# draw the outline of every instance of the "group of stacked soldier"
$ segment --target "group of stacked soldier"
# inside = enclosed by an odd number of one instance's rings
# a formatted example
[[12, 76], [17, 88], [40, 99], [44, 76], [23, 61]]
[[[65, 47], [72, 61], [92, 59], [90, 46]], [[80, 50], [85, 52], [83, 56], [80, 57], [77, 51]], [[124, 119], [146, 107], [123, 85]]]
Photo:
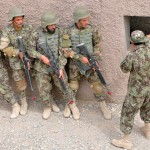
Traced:
[[[15, 118], [19, 115], [27, 115], [28, 104], [25, 92], [27, 86], [27, 82], [25, 76], [25, 71], [23, 61], [23, 54], [19, 46], [18, 38], [21, 38], [25, 47], [25, 52], [31, 60], [34, 60], [34, 64], [28, 63], [28, 68], [32, 67], [35, 77], [40, 99], [41, 99], [44, 107], [42, 118], [47, 119], [50, 117], [51, 111], [57, 112], [61, 111], [56, 104], [52, 92], [53, 84], [56, 85], [62, 94], [66, 103], [64, 111], [64, 117], [70, 117], [71, 113], [75, 120], [80, 119], [80, 112], [76, 105], [76, 101], [75, 97], [79, 86], [79, 81], [83, 75], [89, 83], [93, 91], [95, 98], [99, 101], [100, 107], [105, 119], [111, 119], [111, 113], [107, 106], [105, 101], [108, 97], [105, 89], [95, 71], [95, 69], [91, 68], [88, 58], [77, 49], [77, 46], [83, 43], [87, 48], [89, 52], [96, 61], [100, 61], [101, 51], [101, 36], [100, 32], [89, 24], [90, 11], [84, 7], [76, 7], [73, 13], [74, 22], [65, 29], [61, 29], [59, 26], [59, 18], [55, 13], [47, 11], [41, 17], [41, 26], [36, 30], [30, 25], [24, 24], [24, 17], [25, 15], [22, 9], [18, 7], [14, 7], [9, 10], [8, 14], [10, 23], [7, 27], [3, 28], [1, 32], [0, 49], [8, 59], [12, 72], [12, 77], [16, 83], [17, 93], [14, 93], [8, 82], [9, 78], [6, 69], [2, 64], [2, 61], [0, 57], [0, 79], [1, 83], [0, 88], [0, 94], [2, 94], [6, 100], [12, 104], [12, 109], [11, 118]], [[150, 53], [148, 49], [147, 39], [142, 31], [136, 31], [131, 34], [131, 41], [135, 48], [140, 49], [140, 52], [135, 54], [139, 50], [135, 50], [126, 57], [121, 65], [121, 69], [125, 72], [132, 72], [134, 67], [140, 72], [138, 78], [136, 73], [131, 73], [132, 77], [130, 83], [130, 87], [140, 83], [141, 81], [135, 83], [135, 75], [138, 81], [141, 76], [142, 80], [146, 76], [147, 80], [141, 82], [147, 83], [143, 94], [140, 90], [141, 95], [138, 95], [140, 89], [134, 88], [130, 88], [127, 95], [123, 106], [121, 118], [121, 129], [125, 135], [123, 139], [119, 140], [113, 140], [112, 142], [115, 146], [127, 148], [131, 148], [130, 134], [132, 129], [134, 117], [138, 110], [143, 106], [142, 118], [145, 123], [144, 133], [149, 137], [150, 131], [150, 100], [148, 96], [150, 95], [149, 88], [149, 80], [150, 73], [146, 70], [150, 68], [149, 62], [145, 67], [141, 60], [141, 64], [139, 67], [139, 59], [136, 63], [135, 59], [140, 58], [141, 54], [139, 55], [142, 49], [142, 60], [145, 55], [147, 60], [150, 60]], [[143, 103], [135, 102], [137, 95], [139, 99], [143, 98]], [[68, 64], [68, 74], [66, 73], [65, 68], [66, 64]], [[58, 74], [53, 70], [57, 65]], [[136, 85], [136, 87], [141, 87], [141, 85]], [[132, 106], [136, 107], [136, 110], [131, 107]], [[65, 88], [64, 90], [63, 84]]]

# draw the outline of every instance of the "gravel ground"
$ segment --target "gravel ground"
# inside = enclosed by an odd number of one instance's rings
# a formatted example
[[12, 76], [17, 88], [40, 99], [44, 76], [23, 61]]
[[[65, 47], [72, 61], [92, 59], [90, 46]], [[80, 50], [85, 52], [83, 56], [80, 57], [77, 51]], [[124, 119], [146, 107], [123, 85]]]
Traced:
[[[20, 116], [15, 119], [9, 119], [11, 110], [10, 106], [7, 102], [1, 101], [0, 102], [0, 150], [118, 150], [120, 149], [115, 147], [110, 143], [113, 138], [118, 138], [122, 135], [119, 129], [119, 121], [121, 104], [109, 104], [109, 107], [112, 111], [113, 115], [112, 120], [104, 120], [99, 108], [98, 102], [94, 101], [87, 101], [79, 100], [78, 105], [81, 112], [81, 119], [76, 121], [72, 117], [68, 118], [64, 118], [62, 111], [64, 107], [60, 101], [56, 101], [61, 109], [61, 112], [57, 113], [52, 112], [51, 117], [47, 120], [42, 120], [42, 107], [41, 102], [29, 101], [29, 110], [26, 116]], [[135, 120], [135, 124], [132, 135], [133, 141], [133, 150], [150, 150], [150, 142], [144, 138], [140, 130], [140, 128], [143, 124], [138, 115]]]

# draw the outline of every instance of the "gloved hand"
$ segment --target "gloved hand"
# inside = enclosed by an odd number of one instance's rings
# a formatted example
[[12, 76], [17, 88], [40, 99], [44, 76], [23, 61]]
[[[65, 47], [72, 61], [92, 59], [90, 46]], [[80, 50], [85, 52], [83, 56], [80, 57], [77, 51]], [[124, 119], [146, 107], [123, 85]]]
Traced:
[[9, 57], [16, 57], [18, 55], [19, 51], [18, 49], [14, 49], [13, 47], [8, 47], [4, 49], [3, 50], [4, 54], [8, 56]]

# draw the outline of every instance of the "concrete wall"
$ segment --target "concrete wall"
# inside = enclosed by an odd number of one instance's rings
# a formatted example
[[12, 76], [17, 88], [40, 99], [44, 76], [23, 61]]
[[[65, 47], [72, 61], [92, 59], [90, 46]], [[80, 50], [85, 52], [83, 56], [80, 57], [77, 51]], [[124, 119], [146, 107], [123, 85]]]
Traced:
[[[101, 31], [102, 35], [103, 61], [101, 63], [102, 71], [107, 81], [111, 85], [111, 89], [113, 93], [113, 97], [114, 101], [119, 101], [123, 99], [126, 93], [127, 82], [128, 76], [122, 73], [119, 67], [121, 61], [127, 53], [127, 49], [129, 44], [130, 26], [130, 16], [150, 16], [149, 5], [150, 7], [150, 1], [146, 0], [140, 1], [142, 0], [82, 0], [41, 0], [33, 0], [35, 1], [27, 0], [22, 1], [10, 0], [0, 0], [0, 15], [1, 27], [5, 26], [8, 22], [7, 13], [10, 7], [15, 6], [22, 6], [26, 14], [26, 22], [30, 23], [35, 25], [36, 27], [40, 25], [40, 21], [41, 13], [47, 10], [53, 11], [57, 13], [60, 17], [60, 26], [66, 27], [69, 23], [73, 21], [72, 17], [72, 13], [75, 7], [81, 5], [85, 5], [90, 9], [91, 13], [91, 23], [97, 27]], [[93, 99], [93, 97], [89, 87], [87, 87], [87, 83], [82, 82], [81, 86], [79, 90], [78, 96], [82, 98], [83, 97], [86, 99]], [[131, 24], [134, 25], [134, 20]]]

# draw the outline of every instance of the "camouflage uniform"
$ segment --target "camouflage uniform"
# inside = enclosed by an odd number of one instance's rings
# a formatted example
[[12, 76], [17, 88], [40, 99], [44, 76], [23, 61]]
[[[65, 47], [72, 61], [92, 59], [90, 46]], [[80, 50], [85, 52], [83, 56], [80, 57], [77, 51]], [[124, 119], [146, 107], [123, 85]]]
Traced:
[[4, 67], [2, 63], [1, 52], [0, 53], [0, 84], [1, 82], [0, 86], [1, 84], [0, 89], [0, 94], [4, 96], [4, 99], [12, 104], [13, 104], [17, 101], [16, 100], [14, 96], [14, 93], [11, 88], [9, 84], [9, 79], [7, 71]]
[[[33, 27], [30, 25], [23, 25], [23, 27], [21, 31], [16, 31], [13, 26], [14, 25], [10, 24], [5, 28], [3, 29], [2, 33], [3, 37], [8, 37], [10, 39], [10, 43], [8, 47], [13, 47], [15, 49], [19, 49], [17, 39], [20, 35], [23, 39], [23, 41], [26, 48], [26, 50], [29, 55], [30, 56], [34, 58], [39, 58], [40, 60], [41, 55], [35, 51], [35, 49], [33, 47], [29, 46], [30, 42], [32, 42], [32, 36], [34, 33]], [[13, 71], [13, 76], [12, 74], [14, 81], [16, 81], [17, 82], [21, 80], [25, 80], [24, 67], [22, 62], [20, 58], [18, 57], [9, 57], [9, 59], [10, 67], [11, 67]], [[18, 93], [19, 99], [21, 99], [25, 97], [25, 90], [23, 90]], [[19, 88], [18, 90], [20, 90]]]
[[150, 48], [145, 46], [144, 44], [136, 46], [136, 47], [133, 52], [130, 52], [122, 62], [120, 68], [121, 66], [122, 71], [126, 73], [130, 71], [130, 75], [128, 83], [128, 91], [125, 100], [123, 104], [121, 115], [121, 131], [126, 134], [132, 133], [131, 132], [134, 122], [134, 118], [138, 111], [140, 110], [141, 119], [145, 122], [148, 123], [150, 123], [150, 62]]
[[131, 133], [134, 122], [135, 115], [137, 114], [140, 109], [140, 114], [141, 118], [144, 122], [145, 126], [142, 129], [147, 139], [150, 139], [150, 62], [150, 47], [147, 46], [148, 38], [146, 38], [143, 32], [139, 30], [136, 30], [131, 33], [131, 41], [133, 48], [133, 49], [126, 57], [121, 63], [120, 67], [124, 73], [130, 72], [130, 74], [128, 82], [128, 87], [127, 94], [124, 101], [122, 108], [121, 115], [120, 124], [120, 128], [121, 130], [124, 134], [123, 138], [119, 139], [120, 140], [114, 139], [112, 140], [112, 144], [118, 147], [124, 148], [127, 149], [131, 149], [132, 146]]
[[78, 45], [82, 43], [84, 43], [88, 50], [91, 55], [98, 61], [100, 60], [101, 50], [101, 35], [99, 31], [88, 24], [84, 27], [79, 28], [78, 25], [80, 24], [80, 20], [84, 19], [88, 19], [90, 16], [89, 10], [83, 7], [77, 7], [74, 11], [73, 15], [75, 23], [70, 26], [65, 32], [63, 36], [62, 45], [62, 47], [67, 47], [62, 49], [65, 56], [68, 57], [68, 56], [72, 58], [69, 61], [69, 74], [68, 76], [71, 89], [76, 93], [78, 89], [79, 85], [79, 80], [80, 80], [82, 76], [84, 76], [90, 84], [96, 99], [100, 102], [101, 111], [103, 112], [105, 119], [111, 119], [111, 114], [109, 110], [108, 110], [106, 106], [105, 99], [107, 98], [105, 86], [104, 88], [100, 81], [95, 71], [88, 65], [90, 64], [85, 64], [81, 61], [84, 56], [80, 54], [79, 50], [75, 47]]
[[23, 24], [24, 14], [22, 10], [22, 8], [17, 7], [13, 7], [9, 10], [8, 14], [9, 20], [12, 21], [11, 24], [10, 24], [2, 30], [2, 34], [1, 43], [2, 41], [4, 46], [6, 42], [7, 46], [4, 48], [2, 48], [2, 51], [8, 56], [10, 67], [11, 67], [13, 72], [12, 76], [16, 84], [17, 88], [17, 98], [19, 99], [20, 103], [20, 104], [17, 102], [12, 105], [12, 111], [11, 118], [16, 118], [19, 114], [24, 115], [27, 113], [27, 109], [28, 105], [25, 93], [25, 91], [27, 84], [25, 79], [24, 66], [20, 57], [19, 52], [18, 37], [22, 37], [24, 45], [26, 49], [26, 53], [31, 57], [33, 58], [37, 58], [41, 59], [42, 57], [43, 56], [39, 53], [35, 51], [35, 46], [34, 48], [31, 44], [34, 39], [33, 40], [34, 31], [33, 27], [31, 25], [27, 25]]
[[[14, 97], [14, 93], [9, 85], [9, 79], [7, 71], [4, 67], [2, 63], [2, 52], [0, 52], [0, 84], [1, 82], [0, 91], [0, 95], [1, 93], [4, 97], [4, 99], [12, 104], [15, 103], [16, 99]], [[6, 43], [2, 45], [2, 42], [0, 41], [0, 50], [4, 48], [6, 48], [4, 47], [8, 45]], [[0, 30], [0, 39], [1, 41], [1, 39], [2, 35], [1, 37], [2, 32]]]
[[[52, 87], [52, 81], [53, 79], [54, 83], [63, 94], [65, 98], [68, 102], [70, 100], [74, 100], [74, 98], [73, 93], [69, 87], [68, 83], [68, 79], [66, 73], [64, 69], [65, 63], [66, 65], [66, 60], [62, 55], [60, 51], [61, 33], [60, 29], [56, 28], [56, 30], [54, 34], [51, 34], [49, 33], [41, 27], [38, 31], [37, 48], [38, 52], [39, 52], [44, 55], [45, 55], [44, 51], [46, 50], [43, 48], [41, 43], [48, 44], [51, 49], [51, 51], [54, 55], [58, 63], [59, 69], [63, 69], [65, 80], [64, 78], [64, 82], [67, 88], [67, 92], [68, 94], [63, 90], [61, 85], [57, 77], [54, 73], [51, 67], [46, 65], [42, 62], [38, 60], [35, 61], [35, 65], [34, 68], [37, 72], [36, 76], [37, 84], [39, 91], [39, 93], [44, 105], [47, 106], [51, 105], [53, 100], [53, 97], [51, 93]], [[49, 73], [48, 74], [48, 69], [51, 72]], [[69, 97], [67, 96], [70, 95]]]
[[[71, 106], [74, 119], [79, 119], [79, 111], [76, 106], [74, 102], [75, 98], [74, 99], [74, 94], [70, 88], [68, 83], [68, 79], [66, 73], [64, 69], [65, 63], [66, 65], [66, 60], [61, 53], [60, 48], [61, 50], [62, 31], [56, 26], [58, 23], [58, 19], [57, 15], [51, 12], [46, 12], [42, 15], [41, 20], [41, 26], [38, 31], [37, 40], [37, 49], [41, 54], [46, 55], [50, 60], [50, 64], [55, 61], [56, 66], [58, 70], [64, 73], [64, 83], [66, 87], [66, 91], [63, 89], [59, 80], [52, 67], [51, 66], [47, 66], [41, 62], [37, 60], [36, 59], [35, 66], [36, 67], [34, 67], [37, 72], [36, 78], [41, 99], [43, 100], [44, 108], [43, 115], [43, 119], [47, 119], [50, 117], [51, 111], [51, 107], [53, 111], [57, 112], [59, 112], [54, 110], [53, 104], [53, 97], [51, 93], [52, 87], [52, 80], [61, 92], [66, 100], [68, 105], [72, 105]], [[63, 113], [65, 117], [69, 117], [71, 113], [70, 109], [67, 113]], [[48, 49], [49, 51], [49, 56], [47, 56], [47, 51]], [[51, 59], [55, 59], [56, 60], [51, 60]]]
[[[74, 59], [70, 59], [69, 62], [69, 81], [72, 82], [79, 82], [82, 76], [86, 77], [87, 81], [91, 84], [92, 90], [96, 84], [97, 85], [101, 86], [98, 88], [102, 87], [102, 85], [95, 71], [88, 66], [89, 65], [84, 64], [79, 60], [81, 56], [77, 50], [76, 47], [78, 44], [84, 43], [87, 47], [90, 53], [98, 60], [100, 59], [99, 56], [99, 55], [101, 51], [101, 36], [100, 32], [89, 25], [86, 29], [79, 30], [76, 26], [74, 23], [67, 31], [68, 36], [69, 35], [72, 45], [72, 49], [76, 54], [74, 57]], [[102, 92], [102, 89], [100, 89], [101, 91], [100, 93], [94, 92], [95, 96], [98, 101], [104, 101], [107, 95]]]

